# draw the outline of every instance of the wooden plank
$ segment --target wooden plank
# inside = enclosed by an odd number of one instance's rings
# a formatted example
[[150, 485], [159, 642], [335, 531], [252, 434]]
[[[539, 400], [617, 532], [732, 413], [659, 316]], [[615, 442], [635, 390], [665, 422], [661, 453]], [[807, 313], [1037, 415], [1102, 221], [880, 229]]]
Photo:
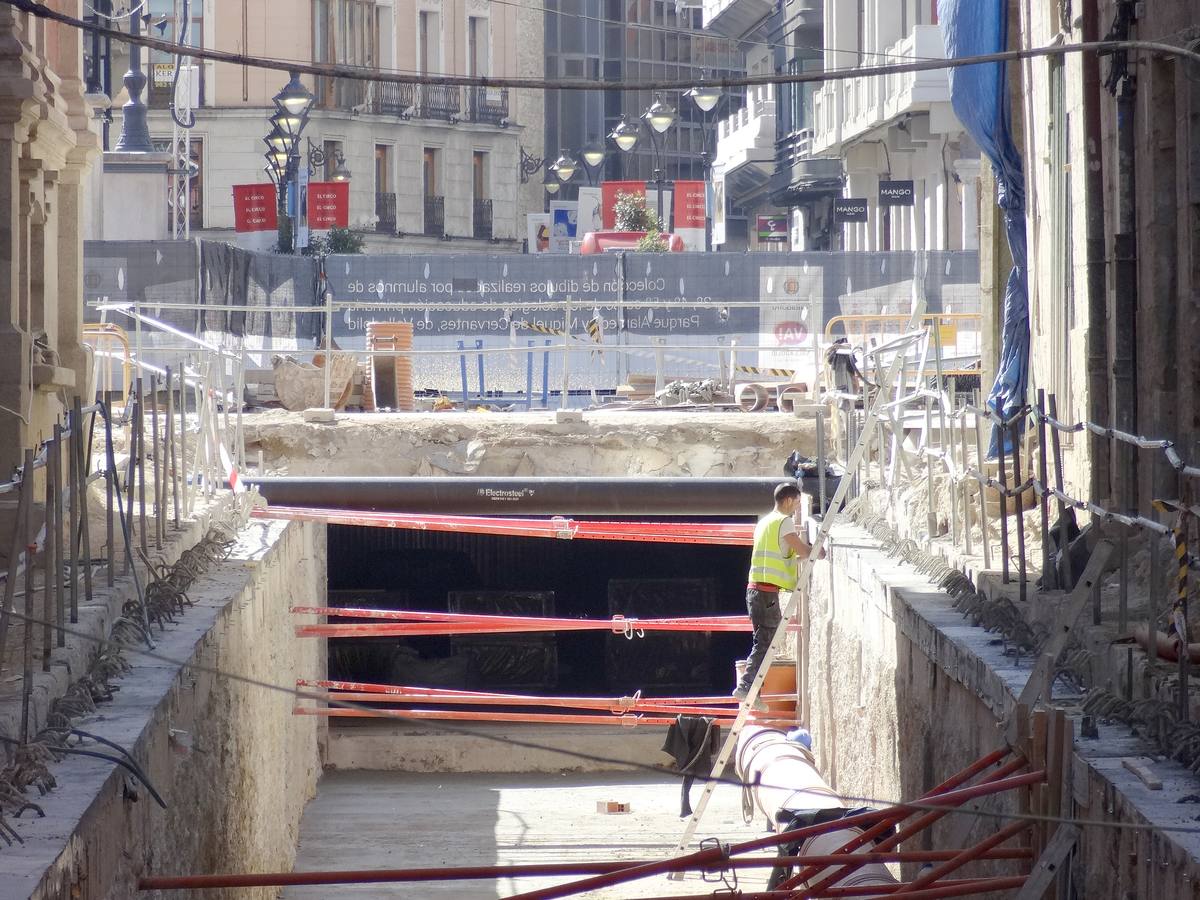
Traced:
[[1052, 677], [1053, 669], [1069, 638], [1072, 629], [1090, 599], [1093, 586], [1097, 583], [1114, 548], [1110, 541], [1100, 539], [1075, 587], [1065, 600], [1040, 657], [1017, 702], [1029, 707], [1035, 706], [1045, 692], [1048, 679]]
[[1047, 889], [1053, 884], [1063, 863], [1077, 842], [1080, 834], [1079, 830], [1075, 825], [1064, 824], [1059, 826], [1049, 844], [1039, 858], [1021, 890], [1014, 896], [1013, 900], [1042, 900]]
[[1156, 791], [1162, 790], [1163, 784], [1160, 778], [1154, 774], [1142, 758], [1121, 758], [1122, 766], [1137, 777], [1149, 790]]

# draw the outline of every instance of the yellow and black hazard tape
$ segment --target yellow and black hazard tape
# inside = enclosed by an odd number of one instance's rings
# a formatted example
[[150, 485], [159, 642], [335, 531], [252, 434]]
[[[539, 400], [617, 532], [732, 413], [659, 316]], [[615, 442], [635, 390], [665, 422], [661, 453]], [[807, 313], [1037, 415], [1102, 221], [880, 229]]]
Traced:
[[518, 328], [538, 333], [557, 336], [561, 336], [565, 334], [564, 330], [551, 328], [540, 324], [522, 321], [515, 323]]
[[746, 365], [735, 365], [735, 370], [740, 372], [778, 377], [793, 377], [796, 372], [793, 370], [778, 368], [761, 367]]
[[602, 341], [601, 324], [598, 319], [591, 319], [586, 324], [586, 329], [588, 334], [592, 340], [598, 343]]
[[1188, 583], [1189, 556], [1187, 551], [1186, 530], [1186, 516], [1190, 512], [1186, 506], [1168, 501], [1155, 499], [1153, 503], [1154, 509], [1165, 513], [1172, 512], [1176, 513], [1176, 522], [1173, 531], [1177, 569], [1175, 580], [1175, 602], [1185, 601], [1187, 597]]

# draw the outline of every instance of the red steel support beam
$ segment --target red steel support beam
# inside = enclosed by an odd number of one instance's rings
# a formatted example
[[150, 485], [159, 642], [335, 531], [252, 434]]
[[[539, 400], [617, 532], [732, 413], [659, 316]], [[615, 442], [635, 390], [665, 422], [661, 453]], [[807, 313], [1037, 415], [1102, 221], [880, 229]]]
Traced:
[[1030, 827], [1034, 823], [1027, 821], [1016, 821], [972, 847], [964, 849], [952, 859], [934, 868], [897, 892], [898, 895], [910, 895], [917, 892], [921, 889], [932, 885], [947, 875], [980, 858], [980, 854], [984, 853], [996, 847]]
[[[281, 887], [285, 886], [477, 880], [597, 874], [620, 870], [644, 861], [597, 861], [589, 862], [466, 867], [314, 871], [252, 874], [224, 874], [173, 876], [147, 876], [139, 879], [138, 890], [199, 890], [246, 887]], [[730, 859], [725, 864], [733, 868], [765, 868], [780, 865], [835, 863], [840, 860], [835, 856], [765, 857]], [[940, 862], [952, 859], [958, 851], [914, 851], [871, 854], [873, 862]], [[1032, 860], [1032, 850], [1028, 848], [1014, 848], [985, 852], [980, 858], [992, 860]]]
[[[1010, 748], [1004, 747], [990, 753], [926, 793], [920, 800], [925, 801], [960, 787], [988, 768], [1010, 755]], [[914, 811], [904, 811], [865, 830], [858, 836], [844, 844], [837, 852], [848, 854], [880, 837], [890, 828], [912, 815]], [[805, 883], [822, 869], [817, 866], [810, 866], [785, 881], [780, 887], [790, 888]], [[1001, 778], [1018, 770], [1026, 764], [1021, 760], [1009, 764], [989, 776], [990, 779]], [[846, 869], [848, 874], [853, 869]]]
[[[714, 868], [724, 855], [721, 848], [710, 848], [648, 865], [639, 865], [615, 872], [513, 896], [508, 900], [551, 900], [669, 872], [697, 868]], [[900, 805], [850, 816], [813, 826], [808, 826], [733, 845], [728, 848], [729, 855], [738, 855], [860, 825], [873, 825], [902, 810], [920, 809], [909, 804]], [[946, 808], [946, 812], [970, 800], [1045, 780], [1045, 771], [1006, 778], [948, 792], [917, 802]]]
[[[939, 900], [950, 898], [1015, 890], [1021, 889], [1026, 880], [1026, 876], [1021, 876], [986, 878], [954, 881], [950, 881], [938, 886], [903, 894], [906, 900]], [[889, 896], [895, 896], [909, 884], [898, 885], [841, 887], [831, 888], [821, 894], [801, 893], [790, 893], [791, 898], [845, 898], [878, 896], [885, 893]]]

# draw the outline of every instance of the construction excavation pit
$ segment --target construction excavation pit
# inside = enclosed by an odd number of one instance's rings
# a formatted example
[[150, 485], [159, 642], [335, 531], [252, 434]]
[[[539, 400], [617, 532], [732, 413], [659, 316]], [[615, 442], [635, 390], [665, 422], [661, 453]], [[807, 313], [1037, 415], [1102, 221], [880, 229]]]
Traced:
[[[972, 455], [986, 418], [874, 417], [859, 404], [798, 404], [789, 413], [613, 412], [338, 414], [329, 422], [275, 410], [229, 417], [208, 392], [133, 395], [124, 410], [78, 407], [43, 460], [1, 495], [14, 528], [0, 640], [0, 729], [7, 765], [0, 774], [0, 898], [647, 897], [1191, 897], [1198, 882], [1194, 809], [1177, 803], [1193, 776], [1107, 697], [1152, 690], [1142, 649], [1114, 642], [1116, 618], [1145, 617], [1145, 600], [1121, 573], [1164, 564], [1158, 544], [1085, 531], [1068, 581], [1039, 594], [1037, 564], [1054, 553], [1037, 505], [1016, 490], [1040, 450], [990, 469]], [[752, 641], [746, 582], [763, 587], [755, 533], [783, 482], [797, 487], [797, 536], [816, 550], [762, 641], [765, 655], [746, 692], [734, 697]], [[1069, 645], [1056, 645], [1053, 623], [1093, 603], [1100, 623]], [[980, 473], [973, 486], [927, 467], [931, 446], [944, 447], [947, 468]], [[981, 552], [1020, 563], [989, 570], [976, 559]]]

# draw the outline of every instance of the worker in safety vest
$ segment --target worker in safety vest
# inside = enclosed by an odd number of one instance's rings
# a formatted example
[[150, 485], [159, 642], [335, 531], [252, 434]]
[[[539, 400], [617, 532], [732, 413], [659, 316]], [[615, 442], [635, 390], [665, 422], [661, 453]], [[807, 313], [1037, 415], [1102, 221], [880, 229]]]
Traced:
[[[774, 491], [774, 509], [758, 521], [756, 527], [746, 597], [747, 608], [753, 628], [753, 642], [744, 673], [733, 693], [733, 697], [744, 700], [781, 622], [780, 591], [793, 591], [797, 584], [799, 560], [807, 558], [811, 551], [811, 545], [798, 533], [794, 517], [800, 508], [801, 491], [794, 482], [780, 484]], [[756, 699], [755, 708], [761, 711], [766, 709], [766, 705]]]

